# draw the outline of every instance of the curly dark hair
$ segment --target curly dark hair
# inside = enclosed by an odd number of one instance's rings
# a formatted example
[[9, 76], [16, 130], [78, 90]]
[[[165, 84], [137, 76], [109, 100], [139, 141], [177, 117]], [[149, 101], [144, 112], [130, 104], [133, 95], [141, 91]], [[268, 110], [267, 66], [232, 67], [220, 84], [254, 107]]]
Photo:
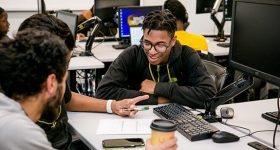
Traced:
[[143, 24], [142, 28], [144, 32], [145, 29], [149, 29], [148, 33], [152, 30], [157, 30], [166, 31], [169, 33], [170, 37], [173, 37], [175, 33], [176, 29], [176, 19], [169, 10], [156, 10], [151, 12], [146, 15], [144, 21], [143, 20]]
[[29, 28], [34, 28], [38, 30], [43, 30], [48, 31], [58, 36], [64, 40], [67, 47], [71, 50], [73, 50], [75, 43], [74, 37], [69, 28], [68, 25], [59, 19], [52, 15], [46, 14], [35, 14], [31, 16], [23, 21], [20, 26], [18, 30], [19, 31]]
[[5, 11], [1, 6], [0, 9], [0, 15], [3, 15], [1, 14], [5, 12]]
[[42, 89], [42, 87], [47, 78], [51, 74], [55, 74], [57, 80], [61, 83], [64, 76], [67, 70], [67, 67], [70, 56], [70, 52], [61, 39], [61, 38], [46, 31], [41, 31], [33, 29], [27, 29], [22, 31], [21, 31], [16, 35], [15, 39], [6, 41], [0, 44], [0, 82], [3, 92], [8, 96], [12, 98], [19, 96], [25, 97], [35, 95], [39, 93]]
[[187, 12], [186, 9], [182, 3], [178, 0], [166, 0], [163, 6], [165, 8], [163, 9], [168, 9], [176, 18], [178, 20], [182, 21], [184, 24], [187, 20], [186, 16]]

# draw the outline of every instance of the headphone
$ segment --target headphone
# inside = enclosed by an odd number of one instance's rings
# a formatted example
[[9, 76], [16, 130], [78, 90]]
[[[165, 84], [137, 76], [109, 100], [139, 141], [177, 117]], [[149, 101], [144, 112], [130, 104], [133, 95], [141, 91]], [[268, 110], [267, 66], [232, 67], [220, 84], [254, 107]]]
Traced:
[[183, 25], [185, 30], [186, 30], [190, 23], [188, 21], [188, 14], [187, 10], [185, 16], [184, 20], [184, 24]]

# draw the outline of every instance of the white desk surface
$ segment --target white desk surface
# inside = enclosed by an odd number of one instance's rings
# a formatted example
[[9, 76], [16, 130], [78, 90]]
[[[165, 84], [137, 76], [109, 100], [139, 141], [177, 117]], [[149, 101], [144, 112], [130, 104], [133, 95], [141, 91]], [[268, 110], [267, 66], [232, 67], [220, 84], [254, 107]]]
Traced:
[[[229, 54], [229, 47], [223, 47], [217, 46], [217, 43], [219, 43], [213, 40], [215, 38], [206, 38], [208, 45], [208, 51], [210, 52], [215, 56], [228, 56]], [[228, 38], [226, 42], [229, 42], [230, 39]]]
[[[138, 137], [143, 138], [146, 142], [146, 139], [151, 135], [96, 135], [96, 133], [100, 119], [122, 119], [124, 118], [113, 114], [101, 113], [97, 113], [75, 112], [68, 112], [69, 122], [72, 127], [79, 135], [84, 142], [92, 149], [96, 149], [100, 150], [104, 148], [102, 148], [102, 140], [106, 139], [119, 138], [132, 138]], [[249, 142], [256, 141], [256, 140], [250, 137], [246, 137], [242, 138], [237, 142], [222, 144], [215, 143], [210, 139], [192, 142], [176, 131], [176, 136], [178, 140], [177, 145], [178, 143], [178, 150], [184, 150], [188, 149], [193, 150], [206, 150], [204, 149], [211, 150], [218, 149], [225, 150], [223, 149], [232, 150], [254, 150], [246, 144]], [[134, 118], [137, 119], [153, 119], [158, 118], [152, 111], [152, 107], [147, 111], [143, 111], [138, 113]], [[215, 123], [216, 124], [212, 124], [221, 130], [225, 130], [233, 133], [239, 136], [245, 135], [244, 134], [232, 128], [219, 123]], [[133, 150], [139, 150], [134, 148]], [[138, 149], [144, 149], [143, 147]]]
[[[103, 43], [97, 46], [96, 48], [92, 49], [92, 52], [96, 58], [103, 62], [113, 62], [119, 55], [124, 49], [115, 49], [111, 46], [113, 45], [117, 45], [119, 43], [117, 42], [103, 42]], [[94, 43], [93, 46], [94, 47], [97, 43]]]
[[[105, 42], [101, 43], [97, 42], [94, 42], [92, 46], [92, 52], [96, 58], [102, 62], [113, 62], [119, 55], [124, 49], [115, 49], [111, 46], [113, 45], [117, 45], [119, 43], [117, 42]], [[85, 47], [85, 42], [78, 42], [77, 44], [80, 48], [84, 49]]]
[[104, 63], [103, 63], [94, 57], [92, 56], [78, 56], [76, 57], [72, 57], [70, 60], [68, 70], [72, 70], [87, 69], [93, 69], [104, 68]]
[[[268, 100], [262, 100], [256, 101], [231, 104], [219, 106], [217, 110], [221, 107], [226, 106], [232, 107], [235, 111], [233, 119], [228, 119], [227, 123], [240, 126], [247, 128], [251, 130], [251, 132], [262, 130], [274, 130], [275, 126], [275, 124], [267, 120], [262, 118], [261, 115], [262, 113], [272, 111], [277, 111], [277, 103], [276, 99], [270, 99]], [[268, 131], [270, 132], [261, 132], [253, 134], [252, 137], [253, 137], [272, 147], [273, 135], [273, 131]], [[280, 148], [280, 134], [279, 131], [276, 135], [276, 146], [279, 150]], [[249, 132], [239, 128], [235, 128], [235, 129], [245, 133]], [[280, 125], [278, 125], [278, 130], [280, 130]]]

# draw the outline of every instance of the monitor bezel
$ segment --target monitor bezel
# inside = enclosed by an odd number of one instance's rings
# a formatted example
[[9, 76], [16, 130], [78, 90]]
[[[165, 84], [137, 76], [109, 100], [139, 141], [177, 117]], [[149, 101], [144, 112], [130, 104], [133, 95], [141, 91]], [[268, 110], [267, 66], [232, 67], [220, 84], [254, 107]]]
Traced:
[[[115, 28], [119, 26], [117, 25], [118, 21], [116, 19], [116, 15], [118, 11], [118, 7], [124, 6], [128, 6], [129, 5], [124, 5], [120, 2], [126, 0], [119, 0], [120, 3], [117, 5], [113, 5], [113, 2], [112, 5], [106, 5], [103, 6], [95, 5], [99, 2], [103, 2], [100, 4], [110, 1], [114, 1], [116, 0], [95, 0], [94, 2], [93, 11], [92, 9], [93, 14], [97, 16], [102, 20], [103, 26], [108, 26], [106, 27]], [[100, 13], [96, 11], [100, 10], [99, 11], [101, 10], [107, 14], [106, 16], [107, 20], [105, 22], [102, 14], [102, 17], [101, 17], [96, 14], [100, 14]], [[135, 3], [132, 5], [137, 6], [135, 5], [140, 6], [140, 0], [133, 0]], [[129, 6], [131, 6], [130, 3]], [[111, 15], [110, 16], [110, 17], [107, 16]], [[99, 1], [97, 2], [95, 1]], [[109, 22], [106, 22], [107, 21]]]
[[73, 17], [74, 18], [75, 16], [75, 22], [76, 26], [75, 24], [76, 27], [74, 29], [74, 33], [71, 33], [75, 35], [73, 35], [75, 42], [76, 40], [77, 31], [78, 21], [78, 16], [79, 15], [75, 14], [61, 10], [56, 12], [56, 17], [64, 22], [64, 23], [66, 23], [70, 30], [71, 30], [68, 24], [65, 22], [64, 21], [64, 20], [58, 17], [60, 13], [61, 14], [64, 14], [62, 15]]

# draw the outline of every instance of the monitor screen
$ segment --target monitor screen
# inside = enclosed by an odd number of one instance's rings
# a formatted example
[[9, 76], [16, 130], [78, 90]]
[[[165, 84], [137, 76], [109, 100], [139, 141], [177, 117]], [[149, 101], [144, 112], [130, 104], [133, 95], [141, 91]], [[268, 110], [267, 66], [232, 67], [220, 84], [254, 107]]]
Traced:
[[232, 6], [233, 0], [223, 0], [223, 8], [224, 8], [223, 12], [225, 20], [227, 21], [231, 20], [232, 14]]
[[104, 26], [111, 27], [117, 27], [117, 22], [115, 21], [117, 9], [117, 7], [124, 6], [140, 6], [140, 0], [95, 0], [93, 10], [94, 15], [99, 17], [102, 21]]
[[143, 35], [142, 27], [140, 26], [131, 26], [130, 29], [131, 36], [130, 37], [130, 41], [131, 45], [140, 45], [140, 41]]
[[229, 65], [236, 69], [241, 71], [244, 73], [254, 76], [278, 86], [280, 86], [280, 72], [279, 68], [280, 64], [280, 44], [279, 40], [280, 30], [280, 21], [279, 17], [280, 11], [280, 1], [274, 0], [234, 0], [233, 5], [231, 39], [231, 43], [229, 61]]
[[119, 34], [120, 38], [129, 38], [130, 36], [130, 26], [142, 26], [142, 25], [145, 15], [154, 10], [161, 10], [162, 8], [162, 6], [141, 6], [137, 7], [119, 7], [118, 13], [119, 15]]
[[[216, 0], [196, 0], [196, 14], [206, 13], [210, 13], [211, 12], [213, 7]], [[221, 6], [220, 6], [218, 11], [223, 11], [223, 7]]]
[[68, 12], [64, 11], [57, 11], [56, 17], [66, 23], [71, 31], [74, 37], [74, 39], [76, 39], [77, 23], [78, 15]]

